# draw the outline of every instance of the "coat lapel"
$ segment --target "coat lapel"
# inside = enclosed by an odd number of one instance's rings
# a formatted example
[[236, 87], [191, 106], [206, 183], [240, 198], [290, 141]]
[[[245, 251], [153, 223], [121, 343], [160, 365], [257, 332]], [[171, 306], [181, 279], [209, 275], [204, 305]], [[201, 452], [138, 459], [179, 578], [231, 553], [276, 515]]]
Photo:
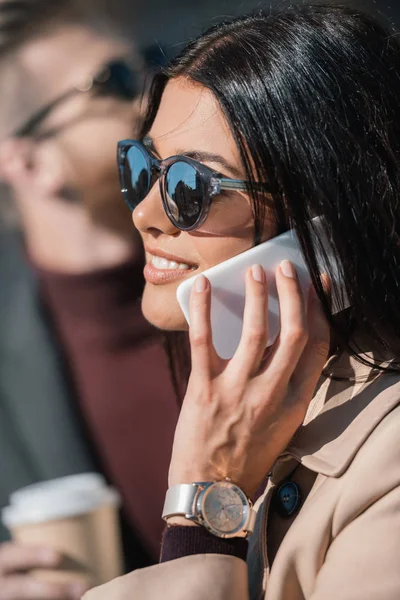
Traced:
[[[400, 403], [400, 375], [395, 373], [386, 373], [359, 363], [353, 358], [344, 354], [337, 368], [333, 369], [333, 375], [337, 377], [343, 373], [343, 363], [347, 361], [355, 378], [352, 383], [327, 378], [323, 380], [312, 402], [308, 416], [313, 413], [296, 433], [285, 453], [302, 463], [306, 468], [329, 477], [340, 477], [347, 469], [362, 445], [384, 417]], [[372, 354], [365, 358], [373, 359]], [[312, 407], [319, 407], [316, 412]]]
[[[250, 539], [248, 557], [249, 581], [249, 595], [251, 600], [259, 600], [264, 599], [269, 572], [267, 557], [266, 531], [269, 505], [274, 488], [290, 474], [299, 463], [312, 471], [330, 477], [340, 477], [349, 466], [358, 450], [382, 419], [400, 403], [400, 378], [398, 374], [382, 373], [358, 362], [347, 354], [343, 354], [339, 360], [335, 356], [328, 363], [325, 370], [330, 372], [333, 377], [321, 377], [316, 393], [310, 405], [305, 422], [299, 429], [285, 452], [277, 462], [270, 476], [266, 490], [255, 506], [257, 513], [255, 532]], [[317, 478], [313, 489], [321, 482]], [[372, 354], [364, 358], [373, 359]]]

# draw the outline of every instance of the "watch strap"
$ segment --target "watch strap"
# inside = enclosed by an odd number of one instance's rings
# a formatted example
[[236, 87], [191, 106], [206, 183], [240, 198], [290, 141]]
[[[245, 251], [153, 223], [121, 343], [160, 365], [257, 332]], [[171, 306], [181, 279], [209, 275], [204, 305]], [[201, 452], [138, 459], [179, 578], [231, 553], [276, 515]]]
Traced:
[[254, 531], [257, 517], [257, 513], [252, 506], [250, 506], [249, 511], [249, 518], [246, 529], [246, 531], [250, 536]]
[[180, 516], [193, 515], [194, 502], [199, 488], [199, 484], [194, 483], [190, 484], [181, 484], [175, 485], [169, 488], [166, 495], [162, 516], [163, 520], [173, 516]]

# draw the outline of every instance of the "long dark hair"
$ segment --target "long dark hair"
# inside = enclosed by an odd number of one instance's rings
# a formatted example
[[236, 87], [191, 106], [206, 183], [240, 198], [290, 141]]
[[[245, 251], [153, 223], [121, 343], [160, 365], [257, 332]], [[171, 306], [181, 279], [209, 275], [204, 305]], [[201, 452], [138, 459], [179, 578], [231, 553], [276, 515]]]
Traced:
[[[148, 131], [156, 115], [165, 86], [171, 78], [183, 77], [206, 87], [212, 91], [224, 112], [239, 149], [248, 180], [268, 181], [272, 185], [279, 231], [296, 228], [314, 285], [332, 327], [339, 350], [346, 350], [363, 362], [354, 334], [362, 334], [372, 345], [395, 357], [400, 354], [400, 218], [400, 47], [398, 39], [370, 16], [346, 7], [311, 4], [289, 8], [273, 14], [261, 12], [218, 25], [190, 44], [168, 69], [155, 77], [143, 133]], [[352, 307], [336, 317], [331, 314], [330, 303], [323, 290], [316, 260], [317, 243], [313, 239], [311, 218], [323, 214], [325, 234], [342, 268], [341, 277]], [[263, 220], [263, 202], [256, 190], [250, 190], [254, 207], [255, 227], [255, 243], [259, 243]], [[333, 286], [332, 294], [339, 304], [343, 301], [341, 290]], [[389, 371], [400, 365], [395, 361]]]

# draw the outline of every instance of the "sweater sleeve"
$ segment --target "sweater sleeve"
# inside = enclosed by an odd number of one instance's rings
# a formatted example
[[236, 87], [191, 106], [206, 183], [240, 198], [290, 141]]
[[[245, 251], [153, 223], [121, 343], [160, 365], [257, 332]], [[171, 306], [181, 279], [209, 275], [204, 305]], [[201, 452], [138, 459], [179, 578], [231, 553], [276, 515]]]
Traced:
[[248, 546], [247, 540], [242, 538], [223, 539], [215, 536], [202, 527], [171, 526], [166, 528], [164, 532], [163, 539], [160, 562], [166, 562], [187, 556], [199, 554], [219, 554], [236, 557], [246, 561]]

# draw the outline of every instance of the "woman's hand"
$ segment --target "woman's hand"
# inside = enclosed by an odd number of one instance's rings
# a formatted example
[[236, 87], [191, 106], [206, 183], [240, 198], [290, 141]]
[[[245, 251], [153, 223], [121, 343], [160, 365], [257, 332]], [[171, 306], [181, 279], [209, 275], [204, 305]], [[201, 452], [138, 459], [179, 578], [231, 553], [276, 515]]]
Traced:
[[329, 328], [314, 290], [310, 289], [307, 312], [296, 272], [292, 264], [285, 260], [276, 271], [281, 317], [281, 331], [277, 342], [265, 353], [266, 342], [268, 337], [268, 299], [265, 273], [258, 264], [248, 271], [246, 282], [246, 303], [242, 339], [234, 357], [229, 361], [219, 359], [212, 345], [210, 318], [211, 289], [207, 279], [201, 274], [194, 285], [191, 298], [190, 331], [192, 370], [187, 391], [176, 431], [169, 475], [169, 485], [199, 481], [219, 480], [229, 477], [251, 497], [303, 421], [329, 352]]
[[21, 545], [14, 542], [0, 544], [0, 600], [79, 600], [89, 587], [78, 580], [74, 582], [64, 583], [53, 581], [46, 581], [31, 575], [30, 571], [51, 570], [61, 569], [63, 557], [52, 548], [28, 546]]

